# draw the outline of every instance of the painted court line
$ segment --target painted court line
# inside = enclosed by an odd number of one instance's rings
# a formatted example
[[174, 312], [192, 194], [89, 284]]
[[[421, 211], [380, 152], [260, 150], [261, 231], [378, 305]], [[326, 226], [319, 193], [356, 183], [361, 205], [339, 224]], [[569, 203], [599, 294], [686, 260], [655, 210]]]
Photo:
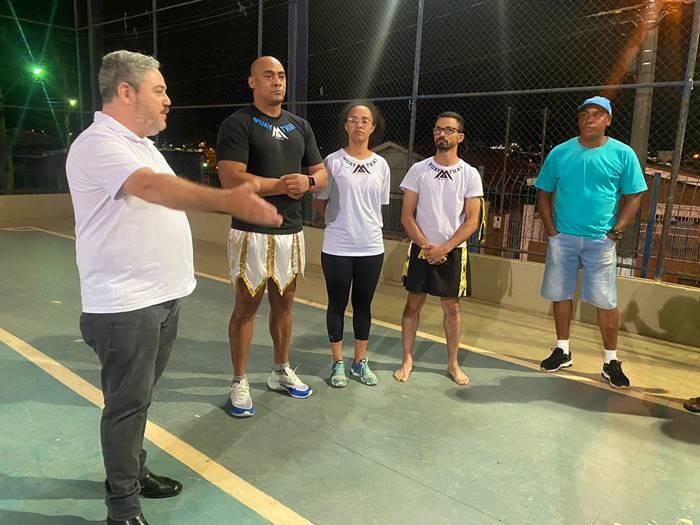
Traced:
[[[275, 525], [311, 525], [309, 521], [270, 496], [259, 490], [181, 439], [149, 420], [147, 422], [145, 435], [148, 440], [221, 490]], [[83, 378], [29, 344], [0, 327], [0, 341], [76, 393], [99, 408], [104, 407], [102, 392]]]
[[[609, 392], [613, 392], [647, 402], [653, 403], [660, 406], [665, 406], [684, 411], [683, 405], [681, 400], [639, 392], [633, 389], [614, 389], [605, 382], [594, 380], [588, 377], [579, 375], [570, 370], [558, 372], [556, 376], [589, 385]], [[520, 358], [505, 355], [460, 342], [459, 348], [463, 349], [535, 371], [541, 372], [540, 367], [536, 364]], [[422, 331], [417, 331], [417, 337], [441, 344], [446, 345], [446, 338]], [[397, 324], [373, 319], [371, 323], [401, 333], [401, 327]], [[295, 302], [323, 310], [327, 309], [325, 304], [294, 297]], [[231, 284], [229, 279], [201, 272], [195, 272], [196, 275], [202, 277], [227, 284]], [[29, 227], [34, 230], [69, 239], [74, 240], [72, 236], [36, 227]], [[346, 310], [346, 316], [351, 317], [350, 313]]]
[[36, 227], [30, 227], [32, 230], [45, 233], [63, 238], [75, 241], [75, 237], [70, 235], [57, 232], [51, 230], [47, 230], [42, 228]]

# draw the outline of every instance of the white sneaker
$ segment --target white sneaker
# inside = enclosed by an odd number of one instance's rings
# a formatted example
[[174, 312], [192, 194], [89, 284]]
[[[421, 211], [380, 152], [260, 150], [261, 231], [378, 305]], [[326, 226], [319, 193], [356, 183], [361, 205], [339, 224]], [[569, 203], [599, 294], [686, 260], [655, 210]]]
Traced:
[[277, 371], [273, 369], [267, 380], [267, 385], [270, 389], [278, 391], [285, 391], [294, 398], [301, 399], [309, 397], [313, 392], [311, 388], [302, 382], [291, 367], [287, 366], [281, 371]]
[[249, 390], [249, 384], [247, 378], [244, 378], [237, 382], [233, 382], [231, 386], [230, 397], [231, 407], [230, 412], [233, 417], [249, 417], [255, 414], [255, 409], [253, 405]]

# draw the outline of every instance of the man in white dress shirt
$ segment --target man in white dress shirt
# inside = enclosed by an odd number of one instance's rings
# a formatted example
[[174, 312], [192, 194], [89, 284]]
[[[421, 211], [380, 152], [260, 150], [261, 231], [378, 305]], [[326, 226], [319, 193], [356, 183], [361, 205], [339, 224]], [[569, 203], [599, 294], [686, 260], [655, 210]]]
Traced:
[[183, 489], [179, 482], [150, 472], [146, 467], [146, 454], [143, 448], [145, 426], [155, 384], [165, 368], [176, 336], [181, 300], [195, 289], [191, 231], [184, 211], [220, 211], [254, 223], [279, 226], [281, 218], [274, 207], [257, 196], [255, 184], [244, 184], [228, 191], [198, 185], [177, 177], [149, 138], [165, 129], [170, 102], [158, 61], [151, 57], [126, 51], [115, 51], [103, 57], [99, 83], [103, 106], [95, 115], [94, 123], [77, 138], [69, 151], [66, 168], [76, 221], [76, 251], [82, 298], [81, 332], [86, 343], [93, 348], [101, 363], [101, 382], [105, 405], [101, 422], [101, 441], [107, 479], [105, 483], [109, 525], [139, 525], [147, 523], [141, 512], [139, 496], [159, 498], [175, 496]]

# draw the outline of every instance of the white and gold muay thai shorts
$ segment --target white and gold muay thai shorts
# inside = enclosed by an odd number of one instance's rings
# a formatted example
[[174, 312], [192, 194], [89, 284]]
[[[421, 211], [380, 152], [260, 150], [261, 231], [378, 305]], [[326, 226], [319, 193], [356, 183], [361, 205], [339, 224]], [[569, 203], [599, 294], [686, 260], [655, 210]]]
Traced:
[[227, 247], [231, 282], [235, 290], [239, 279], [243, 281], [251, 295], [255, 295], [263, 288], [269, 279], [273, 280], [282, 294], [300, 273], [303, 277], [305, 266], [305, 248], [303, 231], [298, 233], [278, 235], [243, 231], [231, 228], [229, 232]]

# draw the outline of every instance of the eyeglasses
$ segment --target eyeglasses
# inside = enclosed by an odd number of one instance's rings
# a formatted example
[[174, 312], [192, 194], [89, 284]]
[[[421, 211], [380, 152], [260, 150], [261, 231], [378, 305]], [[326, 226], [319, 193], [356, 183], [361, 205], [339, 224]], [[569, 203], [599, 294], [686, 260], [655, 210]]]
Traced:
[[368, 125], [372, 122], [370, 118], [365, 117], [357, 118], [359, 117], [350, 116], [352, 117], [347, 117], [346, 121], [351, 124], [356, 125], [360, 123], [364, 125]]
[[462, 130], [457, 128], [449, 127], [450, 126], [442, 128], [443, 127], [437, 127], [433, 128], [432, 133], [433, 131], [433, 135], [437, 136], [443, 133], [448, 136], [452, 135], [456, 132], [458, 133], [462, 133]]

